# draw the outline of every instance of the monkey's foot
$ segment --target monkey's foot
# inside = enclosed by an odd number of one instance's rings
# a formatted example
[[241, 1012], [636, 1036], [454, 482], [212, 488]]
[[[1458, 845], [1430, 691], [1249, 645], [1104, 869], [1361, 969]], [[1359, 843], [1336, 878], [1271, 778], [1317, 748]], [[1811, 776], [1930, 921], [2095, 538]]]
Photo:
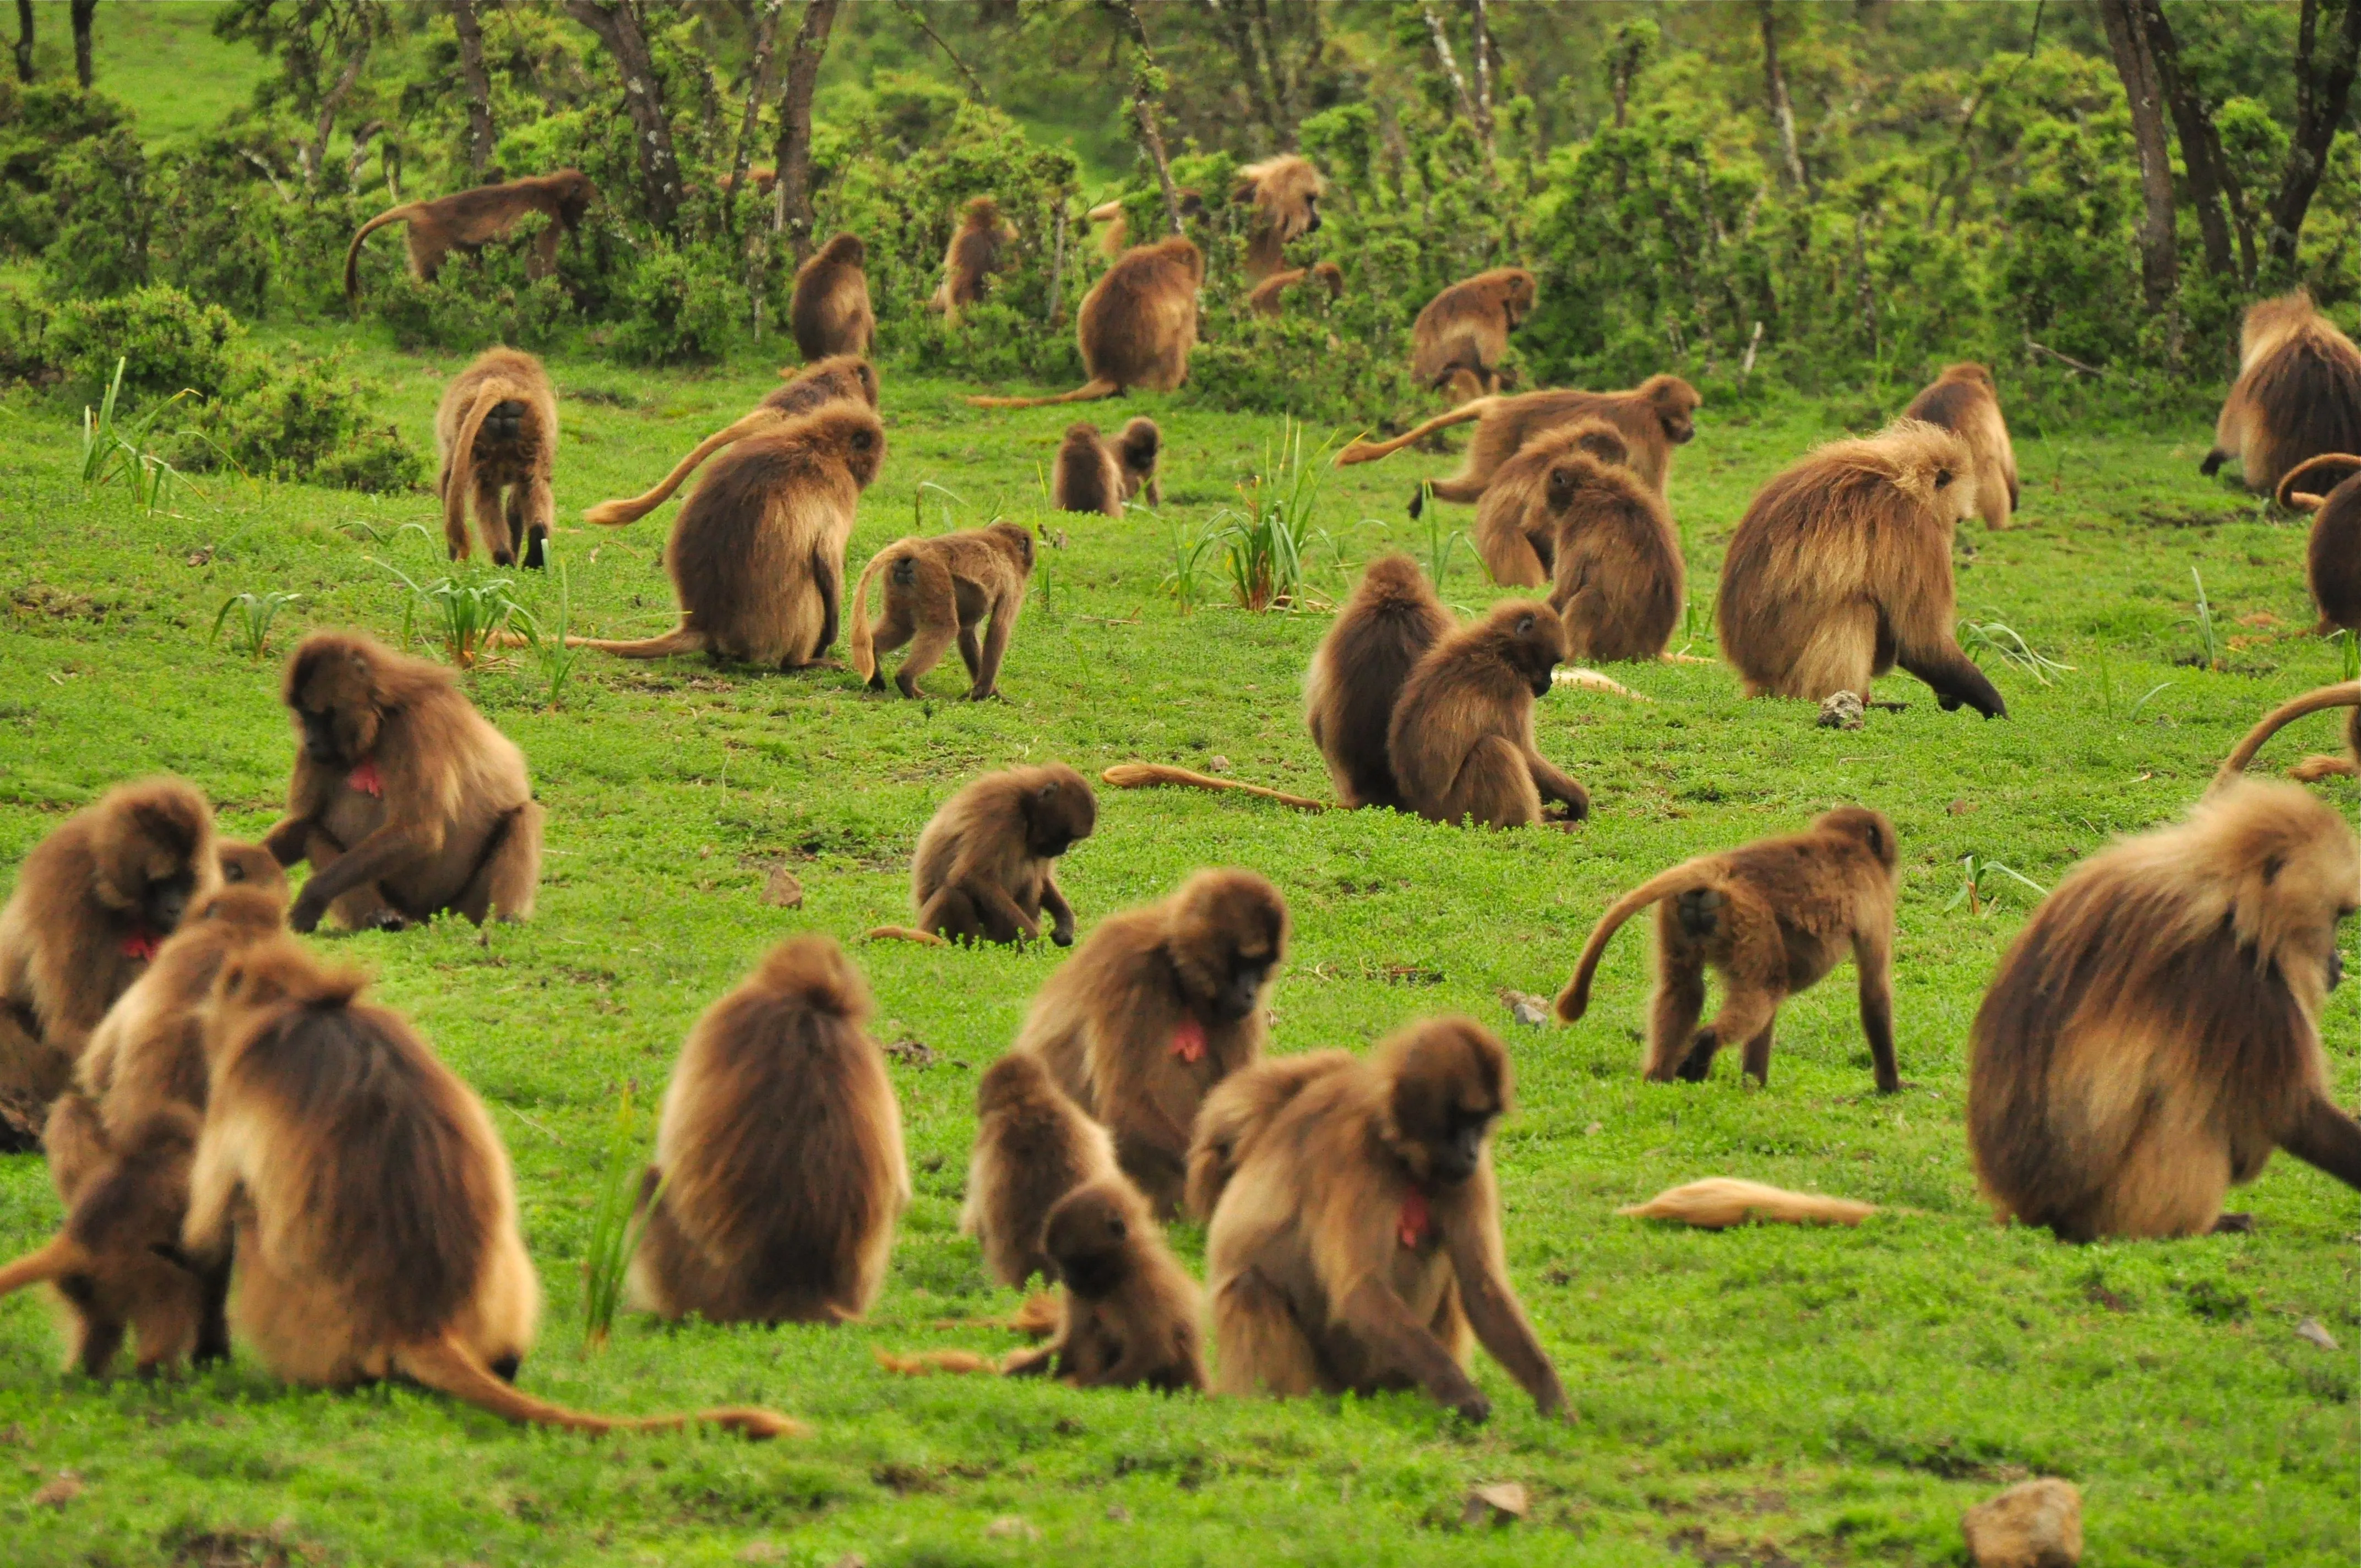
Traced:
[[2218, 1216], [2211, 1229], [2211, 1234], [2254, 1234], [2258, 1227], [2252, 1212], [2225, 1212]]
[[537, 570], [545, 569], [546, 564], [545, 546], [547, 535], [536, 532], [530, 537], [522, 565], [526, 568]]
[[1716, 1031], [1708, 1028], [1699, 1032], [1695, 1038], [1689, 1054], [1677, 1069], [1677, 1077], [1682, 1080], [1694, 1082], [1706, 1080], [1719, 1044]]

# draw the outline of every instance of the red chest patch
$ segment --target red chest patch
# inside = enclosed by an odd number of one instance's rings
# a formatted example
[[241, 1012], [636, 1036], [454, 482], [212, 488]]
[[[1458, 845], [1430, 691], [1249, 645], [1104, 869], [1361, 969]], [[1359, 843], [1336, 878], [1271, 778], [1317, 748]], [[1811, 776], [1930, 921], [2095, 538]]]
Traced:
[[1433, 1228], [1429, 1202], [1423, 1192], [1412, 1188], [1400, 1207], [1398, 1223], [1398, 1240], [1402, 1247], [1413, 1250], [1420, 1248], [1431, 1235]]
[[160, 946], [160, 938], [143, 927], [126, 934], [121, 940], [121, 951], [124, 957], [143, 962], [153, 961]]
[[1172, 1055], [1185, 1063], [1193, 1064], [1202, 1060], [1210, 1047], [1204, 1027], [1193, 1016], [1184, 1015], [1173, 1029], [1170, 1047]]
[[365, 759], [348, 773], [345, 782], [348, 788], [373, 797], [382, 798], [383, 789], [382, 781], [373, 759]]

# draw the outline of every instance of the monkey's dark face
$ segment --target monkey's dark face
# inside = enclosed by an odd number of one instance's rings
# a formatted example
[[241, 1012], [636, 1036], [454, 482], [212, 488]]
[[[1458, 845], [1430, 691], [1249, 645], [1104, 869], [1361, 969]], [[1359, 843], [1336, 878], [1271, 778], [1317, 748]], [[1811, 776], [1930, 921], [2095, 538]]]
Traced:
[[1217, 1022], [1233, 1023], [1249, 1016], [1260, 1003], [1261, 994], [1284, 953], [1288, 924], [1285, 905], [1268, 882], [1249, 872], [1202, 872], [1182, 890], [1168, 947], [1184, 987], [1195, 1005]]
[[1667, 440], [1675, 444], [1686, 444], [1695, 437], [1693, 413], [1702, 401], [1692, 387], [1677, 378], [1662, 378], [1651, 383], [1651, 400], [1656, 411], [1660, 425]]
[[1306, 195], [1302, 203], [1304, 215], [1300, 233], [1306, 234], [1317, 233], [1321, 226], [1322, 221], [1316, 195]]
[[1479, 1170], [1491, 1128], [1507, 1108], [1508, 1071], [1505, 1049], [1488, 1032], [1466, 1018], [1445, 1018], [1422, 1025], [1398, 1058], [1389, 1108], [1393, 1146], [1416, 1179], [1451, 1185], [1466, 1181]]
[[159, 935], [169, 934], [179, 926], [195, 887], [195, 877], [192, 871], [184, 865], [177, 871], [147, 883], [137, 906], [141, 924], [148, 930]]
[[201, 856], [209, 851], [210, 812], [193, 793], [170, 786], [159, 793], [125, 804], [114, 832], [103, 839], [92, 888], [99, 902], [148, 932], [159, 937], [177, 927], [198, 885]]
[[1131, 1270], [1132, 1227], [1137, 1218], [1116, 1196], [1099, 1188], [1085, 1187], [1071, 1193], [1051, 1209], [1044, 1225], [1043, 1250], [1057, 1263], [1062, 1281], [1071, 1293], [1085, 1299], [1103, 1299], [1119, 1288]]
[[1500, 614], [1501, 630], [1504, 634], [1504, 655], [1510, 667], [1523, 678], [1535, 698], [1545, 696], [1552, 688], [1554, 667], [1566, 656], [1563, 621], [1544, 605], [1515, 606]]
[[299, 649], [291, 665], [283, 697], [304, 754], [316, 764], [331, 767], [357, 764], [375, 749], [383, 717], [375, 695], [374, 670], [368, 654], [359, 645], [324, 639]]
[[1050, 860], [1060, 856], [1076, 841], [1090, 837], [1095, 828], [1096, 801], [1084, 782], [1070, 771], [1064, 775], [1042, 784], [1024, 799], [1028, 851], [1037, 857]]
[[569, 229], [577, 225], [585, 215], [595, 196], [595, 186], [588, 177], [577, 171], [568, 170], [559, 176], [563, 182], [559, 190], [558, 205], [560, 221]]

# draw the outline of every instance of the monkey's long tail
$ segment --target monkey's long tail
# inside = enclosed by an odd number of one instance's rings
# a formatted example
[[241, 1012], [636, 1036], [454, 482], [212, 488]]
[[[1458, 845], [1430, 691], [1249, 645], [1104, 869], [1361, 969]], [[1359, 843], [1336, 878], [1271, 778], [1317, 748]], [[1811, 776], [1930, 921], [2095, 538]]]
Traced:
[[921, 1376], [939, 1374], [999, 1376], [1004, 1370], [1003, 1359], [968, 1351], [937, 1350], [898, 1354], [878, 1347], [872, 1352], [879, 1366], [889, 1373], [908, 1376]]
[[655, 486], [638, 497], [603, 501], [585, 511], [585, 521], [600, 526], [620, 526], [637, 521], [664, 502], [714, 453], [781, 422], [784, 416], [774, 409], [762, 408], [747, 414], [700, 442]]
[[1570, 1024], [1581, 1019], [1587, 1008], [1594, 974], [1608, 944], [1620, 927], [1639, 912], [1697, 883], [1699, 871], [1692, 861], [1665, 871], [1627, 893], [1606, 911], [1589, 935], [1575, 971], [1555, 999], [1554, 1010], [1561, 1022]]
[[2315, 511], [2323, 504], [2327, 492], [2361, 469], [2361, 455], [2334, 453], [2318, 455], [2291, 468], [2282, 478], [2274, 494], [2277, 504], [2290, 510]]
[[1266, 798], [1297, 809], [1316, 812], [1330, 809], [1328, 803], [1264, 786], [1214, 777], [1174, 766], [1145, 763], [1122, 763], [1106, 768], [1101, 775], [1104, 783], [1121, 788], [1139, 788], [1170, 785], [1220, 791], [1238, 791]]
[[350, 243], [345, 263], [345, 291], [349, 307], [357, 305], [358, 290], [357, 264], [363, 242], [371, 232], [389, 224], [408, 219], [414, 212], [417, 203], [403, 203], [380, 214], [365, 223], [357, 232]]
[[1390, 455], [1436, 431], [1479, 418], [1499, 400], [1489, 396], [1475, 399], [1421, 424], [1402, 435], [1387, 442], [1372, 443], [1356, 440], [1339, 451], [1334, 460], [1337, 467], [1377, 460]]
[[472, 468], [474, 446], [483, 422], [493, 407], [521, 390], [500, 379], [483, 382], [460, 422], [448, 459], [443, 499], [446, 537], [462, 537], [467, 507], [474, 484]]
[[1856, 1225], [1877, 1210], [1875, 1205], [1855, 1201], [1784, 1190], [1741, 1179], [1712, 1177], [1669, 1190], [1644, 1203], [1618, 1209], [1619, 1215], [1674, 1221], [1698, 1228], [1719, 1230], [1754, 1221]]
[[453, 1336], [446, 1333], [438, 1340], [402, 1347], [394, 1358], [399, 1370], [426, 1387], [518, 1423], [538, 1423], [590, 1431], [678, 1430], [693, 1423], [711, 1423], [757, 1440], [807, 1434], [808, 1429], [784, 1415], [758, 1409], [725, 1408], [672, 1416], [643, 1418], [611, 1418], [576, 1411], [527, 1395], [490, 1373]]
[[2243, 772], [2269, 738], [2285, 725], [2309, 714], [2331, 708], [2361, 707], [2361, 680], [2322, 687], [2291, 700], [2268, 714], [2244, 738], [2217, 773], [2213, 787], [2218, 788]]
[[969, 396], [964, 400], [971, 406], [983, 408], [1016, 409], [1100, 400], [1116, 395], [1123, 389], [1118, 383], [1103, 378], [1094, 378], [1082, 387], [1062, 394], [1035, 398], [1008, 398]]
[[88, 1269], [93, 1263], [87, 1252], [62, 1233], [45, 1245], [0, 1267], [0, 1298], [28, 1287]]
[[566, 646], [590, 648], [627, 658], [648, 659], [704, 652], [706, 645], [701, 634], [684, 625], [672, 631], [655, 638], [638, 640], [605, 640], [568, 636], [566, 640]]
[[877, 666], [873, 647], [873, 634], [867, 615], [867, 597], [872, 578], [895, 550], [890, 545], [873, 556], [858, 580], [849, 610], [850, 623], [847, 631], [848, 651], [853, 669], [866, 682], [874, 676]]
[[946, 939], [939, 935], [908, 927], [895, 926], [883, 926], [870, 929], [866, 934], [867, 940], [885, 939], [899, 940], [928, 945], [948, 946]]

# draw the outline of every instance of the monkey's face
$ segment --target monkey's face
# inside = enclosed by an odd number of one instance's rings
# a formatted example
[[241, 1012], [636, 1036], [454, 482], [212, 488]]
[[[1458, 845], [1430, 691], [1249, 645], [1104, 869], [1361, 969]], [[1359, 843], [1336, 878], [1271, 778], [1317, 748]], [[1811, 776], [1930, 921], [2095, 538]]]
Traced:
[[1505, 654], [1510, 666], [1523, 676], [1535, 698], [1547, 696], [1552, 688], [1554, 667], [1567, 655], [1563, 622], [1544, 606], [1519, 604], [1501, 613], [1506, 640]]
[[1688, 383], [1674, 376], [1653, 378], [1647, 386], [1651, 401], [1656, 411], [1660, 426], [1667, 441], [1675, 444], [1686, 444], [1695, 437], [1694, 411], [1701, 403], [1701, 398]]
[[1129, 1271], [1132, 1228], [1137, 1218], [1119, 1197], [1102, 1187], [1085, 1187], [1072, 1191], [1052, 1208], [1044, 1224], [1043, 1250], [1057, 1263], [1063, 1284], [1075, 1295], [1087, 1299], [1102, 1299], [1120, 1287]]
[[1038, 858], [1053, 859], [1062, 855], [1074, 842], [1091, 836], [1095, 827], [1096, 801], [1081, 776], [1069, 771], [1043, 784], [1024, 799], [1028, 850]]
[[873, 481], [881, 470], [885, 449], [885, 440], [882, 426], [873, 415], [851, 416], [840, 422], [837, 449], [841, 455], [848, 472], [858, 487], [864, 489]]
[[577, 225], [585, 215], [595, 195], [595, 186], [588, 177], [577, 171], [566, 171], [558, 199], [560, 221], [569, 229]]
[[151, 934], [167, 935], [178, 926], [199, 883], [201, 853], [209, 847], [209, 821], [201, 799], [174, 791], [130, 802], [114, 833], [102, 839], [92, 890], [101, 903]]
[[1222, 1022], [1235, 1022], [1254, 1013], [1273, 970], [1283, 956], [1288, 924], [1285, 905], [1270, 883], [1250, 872], [1219, 871], [1200, 872], [1181, 890], [1168, 947], [1184, 988], [1197, 1005]]
[[357, 646], [329, 642], [298, 649], [283, 696], [305, 756], [326, 768], [357, 764], [374, 750], [383, 718], [375, 697], [372, 667], [368, 654]]
[[1389, 1105], [1389, 1143], [1418, 1180], [1453, 1185], [1466, 1181], [1480, 1168], [1489, 1131], [1508, 1107], [1509, 1074], [1505, 1051], [1497, 1039], [1467, 1018], [1444, 1018], [1421, 1025], [1398, 1051]]

